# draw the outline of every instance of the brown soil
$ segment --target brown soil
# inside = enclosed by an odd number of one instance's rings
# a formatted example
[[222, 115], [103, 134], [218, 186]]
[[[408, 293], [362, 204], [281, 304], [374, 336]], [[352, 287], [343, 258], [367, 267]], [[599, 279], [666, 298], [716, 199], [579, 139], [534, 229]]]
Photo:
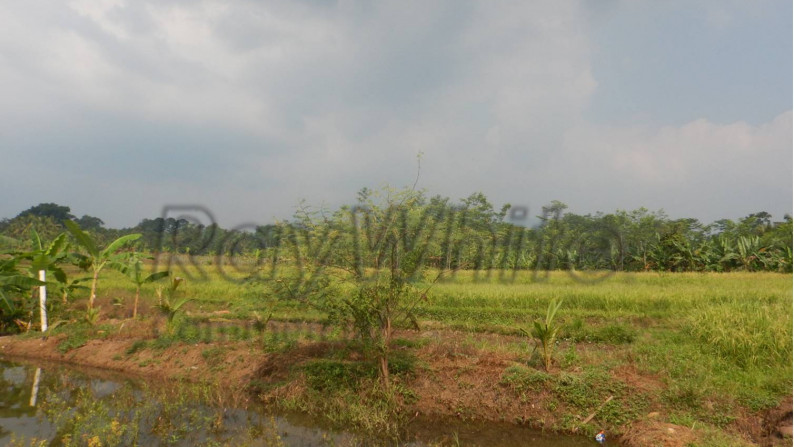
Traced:
[[762, 419], [761, 445], [766, 446], [791, 445], [792, 437], [794, 431], [792, 413], [792, 397], [790, 396], [774, 408], [765, 413]]
[[[246, 391], [254, 383], [261, 399], [274, 400], [299, 394], [304, 386], [300, 379], [288, 381], [295, 366], [312, 359], [321, 358], [342, 345], [338, 342], [305, 342], [285, 353], [267, 353], [247, 342], [202, 343], [194, 345], [178, 343], [164, 349], [147, 348], [131, 354], [126, 353], [136, 340], [152, 338], [159, 322], [109, 321], [120, 329], [102, 340], [94, 340], [65, 354], [58, 352], [57, 347], [63, 336], [38, 338], [0, 337], [0, 356], [12, 359], [36, 359], [110, 370], [143, 377], [214, 383], [229, 390]], [[453, 417], [469, 420], [506, 422], [548, 428], [559, 424], [564, 408], [550, 410], [546, 404], [553, 398], [548, 391], [520, 395], [500, 382], [505, 369], [524, 360], [517, 354], [498, 347], [522, 341], [516, 337], [443, 331], [414, 332], [398, 331], [397, 337], [416, 340], [429, 339], [430, 343], [413, 350], [418, 359], [417, 374], [405, 384], [417, 395], [416, 401], [407, 405], [408, 414], [438, 418]], [[654, 404], [648, 417], [616, 430], [609, 438], [630, 446], [684, 446], [703, 435], [688, 428], [667, 423]], [[733, 425], [732, 429], [753, 439], [760, 445], [784, 445], [791, 440], [792, 403], [790, 398], [762, 416], [748, 414]], [[664, 386], [658, 378], [641, 374], [632, 366], [623, 365], [612, 371], [613, 376], [638, 391], [657, 396]], [[269, 330], [303, 330], [308, 326], [300, 323], [271, 323]], [[590, 347], [584, 345], [576, 349], [583, 358], [588, 357]]]
[[632, 425], [623, 437], [622, 441], [623, 445], [653, 447], [684, 447], [692, 443], [697, 440], [697, 436], [690, 428], [662, 422], [650, 420], [646, 420]]
[[[90, 340], [83, 346], [62, 354], [56, 349], [63, 337], [58, 336], [45, 339], [23, 339], [12, 337], [0, 337], [0, 355], [7, 358], [32, 359], [110, 370], [140, 377], [184, 380], [192, 382], [206, 382], [235, 387], [248, 383], [264, 355], [241, 343], [214, 343], [195, 345], [178, 344], [162, 350], [146, 349], [127, 356], [126, 351], [134, 344], [134, 339], [118, 339]], [[202, 353], [222, 345], [221, 358], [208, 360]]]

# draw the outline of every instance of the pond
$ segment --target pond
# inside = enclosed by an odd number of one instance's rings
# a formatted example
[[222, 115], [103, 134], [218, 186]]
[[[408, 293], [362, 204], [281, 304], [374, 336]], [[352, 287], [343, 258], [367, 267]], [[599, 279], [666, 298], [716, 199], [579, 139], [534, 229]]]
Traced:
[[47, 364], [14, 363], [0, 360], [0, 445], [31, 446], [72, 446], [76, 445], [117, 446], [331, 446], [376, 445], [420, 446], [451, 445], [573, 447], [598, 445], [591, 439], [547, 434], [507, 424], [474, 424], [462, 421], [414, 421], [400, 440], [376, 440], [349, 432], [333, 430], [316, 421], [297, 415], [273, 414], [264, 405], [247, 403], [244, 396], [222, 395], [216, 387], [137, 379], [95, 371], [79, 370], [61, 365]]

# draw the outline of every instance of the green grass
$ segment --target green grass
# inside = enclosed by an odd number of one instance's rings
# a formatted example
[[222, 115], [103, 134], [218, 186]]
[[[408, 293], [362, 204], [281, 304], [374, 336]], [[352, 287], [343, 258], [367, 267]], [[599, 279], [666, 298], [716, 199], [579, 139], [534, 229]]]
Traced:
[[[434, 285], [417, 311], [420, 324], [426, 328], [517, 335], [534, 320], [543, 319], [550, 299], [564, 300], [557, 317], [562, 327], [559, 337], [570, 349], [558, 349], [554, 360], [563, 370], [549, 379], [535, 372], [508, 370], [502, 378], [504, 385], [524, 394], [539, 385], [554, 390], [554, 405], [582, 412], [597, 406], [610, 391], [628, 397], [630, 391], [617, 388], [621, 384], [603, 375], [624, 364], [660, 382], [664, 388], [658, 400], [670, 413], [671, 421], [699, 422], [715, 428], [727, 425], [739, 406], [755, 412], [774, 406], [792, 390], [792, 274], [767, 273], [617, 273], [596, 284], [579, 283], [563, 271], [537, 277], [531, 272], [519, 272], [513, 282], [499, 282], [497, 274], [487, 280], [465, 271]], [[201, 322], [220, 315], [231, 324], [252, 321], [254, 311], [263, 312], [274, 298], [265, 286], [226, 281], [211, 267], [203, 264], [208, 280], [186, 279], [179, 293], [190, 299], [185, 322]], [[255, 331], [216, 330], [210, 339], [200, 327], [188, 325], [174, 337], [191, 344], [218, 338], [231, 341], [256, 337], [267, 351], [287, 351], [296, 345], [299, 336]], [[356, 384], [372, 381], [371, 375], [347, 370], [343, 359], [328, 359], [307, 367], [305, 373], [313, 391], [319, 393], [328, 387], [346, 383], [344, 377], [358, 377]], [[294, 302], [280, 302], [274, 308], [273, 321], [323, 322], [324, 314]], [[133, 295], [134, 287], [123, 275], [104, 270], [97, 295], [102, 299]], [[622, 421], [618, 413], [637, 414], [637, 403], [624, 398], [606, 406], [601, 417], [615, 422]], [[143, 287], [142, 298], [150, 306], [156, 302], [154, 284]], [[420, 348], [427, 340], [397, 339], [396, 347]], [[64, 344], [64, 350], [79, 345], [83, 336], [91, 335], [81, 329]], [[529, 353], [524, 344], [508, 341], [499, 349]], [[585, 350], [571, 348], [575, 344], [590, 346]], [[62, 330], [71, 332], [76, 325], [65, 325]]]

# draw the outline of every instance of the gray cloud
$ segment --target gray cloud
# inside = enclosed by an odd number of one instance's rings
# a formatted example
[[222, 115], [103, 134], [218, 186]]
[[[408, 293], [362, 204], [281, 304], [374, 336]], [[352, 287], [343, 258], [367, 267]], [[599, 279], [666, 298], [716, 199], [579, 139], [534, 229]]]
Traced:
[[[524, 203], [537, 209], [552, 198], [570, 202], [574, 211], [609, 210], [643, 205], [705, 218], [734, 217], [764, 208], [774, 213], [791, 211], [791, 190], [779, 184], [791, 179], [791, 116], [761, 100], [754, 107], [776, 118], [758, 122], [759, 113], [726, 123], [709, 103], [670, 105], [658, 116], [651, 107], [627, 125], [619, 102], [650, 97], [662, 78], [689, 75], [695, 85], [710, 85], [695, 71], [665, 61], [673, 51], [644, 55], [632, 52], [634, 66], [660, 68], [632, 81], [633, 96], [616, 93], [615, 80], [621, 77], [621, 48], [605, 48], [604, 27], [636, 16], [639, 23], [646, 19], [635, 5], [617, 1], [600, 8], [578, 1], [502, 4], [470, 2], [215, 2], [157, 2], [110, 0], [102, 2], [51, 2], [45, 7], [16, 3], [0, 6], [0, 94], [0, 153], [6, 161], [0, 168], [4, 186], [20, 192], [0, 205], [0, 216], [10, 216], [41, 201], [56, 201], [101, 217], [112, 225], [132, 225], [141, 217], [155, 215], [166, 202], [201, 202], [214, 209], [225, 225], [287, 217], [300, 198], [333, 206], [352, 201], [358, 188], [389, 182], [400, 186], [414, 181], [416, 153], [423, 152], [421, 187], [458, 199], [480, 189], [496, 202]], [[745, 24], [735, 6], [714, 3], [703, 12], [670, 5], [670, 11], [709, 22], [720, 34], [765, 23], [765, 14]], [[777, 66], [773, 53], [767, 71], [758, 76], [791, 79], [791, 62]], [[691, 36], [692, 44], [706, 50], [723, 45]], [[608, 37], [634, 39], [615, 25]], [[700, 66], [723, 66], [726, 60], [704, 58]], [[753, 180], [725, 181], [751, 171]], [[44, 182], [31, 177], [31, 172], [46, 173]]]

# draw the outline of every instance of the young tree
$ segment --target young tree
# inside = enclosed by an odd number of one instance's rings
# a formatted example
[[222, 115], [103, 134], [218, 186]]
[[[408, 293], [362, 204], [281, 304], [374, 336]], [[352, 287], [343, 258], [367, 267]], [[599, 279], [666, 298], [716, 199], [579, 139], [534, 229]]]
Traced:
[[[397, 191], [386, 188], [377, 195], [363, 190], [357, 207], [344, 207], [332, 217], [309, 213], [303, 208], [297, 224], [284, 225], [280, 233], [284, 246], [281, 253], [292, 253], [294, 266], [292, 270], [283, 270], [273, 282], [273, 289], [280, 298], [296, 300], [327, 313], [330, 321], [344, 327], [352, 327], [364, 345], [365, 353], [376, 360], [383, 389], [390, 389], [389, 362], [390, 347], [395, 324], [405, 320], [416, 322], [413, 312], [429, 288], [421, 274], [429, 240], [433, 239], [437, 222], [423, 205], [422, 194], [412, 189]], [[329, 259], [334, 259], [338, 264], [329, 267]]]
[[0, 332], [6, 333], [12, 329], [18, 327], [15, 323], [18, 319], [23, 318], [26, 314], [24, 303], [30, 296], [30, 292], [31, 288], [43, 285], [44, 283], [23, 273], [18, 267], [19, 258], [10, 258], [8, 259], [0, 259]]
[[137, 252], [131, 252], [123, 262], [117, 262], [112, 266], [114, 267], [129, 278], [136, 286], [136, 291], [133, 309], [132, 318], [136, 318], [138, 307], [141, 287], [145, 284], [152, 283], [169, 276], [170, 271], [162, 271], [153, 273], [149, 275], [144, 275], [144, 268], [143, 259], [153, 259], [150, 257], [145, 257]]
[[111, 261], [117, 262], [118, 258], [116, 252], [125, 245], [140, 238], [141, 234], [131, 234], [120, 237], [108, 244], [104, 249], [100, 249], [93, 238], [89, 234], [85, 232], [75, 223], [71, 221], [66, 221], [65, 225], [76, 241], [87, 253], [79, 256], [81, 266], [92, 270], [92, 282], [88, 308], [93, 310], [93, 306], [96, 296], [96, 289], [100, 271]]

